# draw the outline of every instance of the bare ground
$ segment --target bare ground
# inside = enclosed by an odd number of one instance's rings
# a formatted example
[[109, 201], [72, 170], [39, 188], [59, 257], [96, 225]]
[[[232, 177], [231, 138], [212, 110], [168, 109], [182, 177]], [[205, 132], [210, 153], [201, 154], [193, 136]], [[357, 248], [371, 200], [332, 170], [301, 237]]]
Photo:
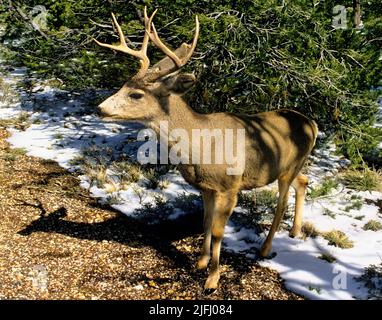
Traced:
[[300, 299], [302, 298], [286, 290], [281, 279], [276, 272], [260, 266], [243, 256], [223, 251], [221, 260], [223, 272], [218, 290], [210, 295], [204, 295], [202, 288], [207, 274], [194, 269], [202, 239], [201, 235], [202, 217], [198, 215], [187, 216], [174, 222], [164, 222], [158, 225], [150, 225], [124, 216], [101, 206], [82, 189], [76, 176], [67, 172], [55, 163], [23, 155], [13, 155], [5, 139], [9, 133], [0, 128], [0, 299]]

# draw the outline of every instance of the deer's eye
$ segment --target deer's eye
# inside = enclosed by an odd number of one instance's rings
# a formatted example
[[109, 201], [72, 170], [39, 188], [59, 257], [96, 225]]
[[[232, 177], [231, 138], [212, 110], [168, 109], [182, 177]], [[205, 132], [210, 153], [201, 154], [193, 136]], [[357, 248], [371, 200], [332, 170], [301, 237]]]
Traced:
[[140, 99], [145, 95], [142, 93], [135, 92], [130, 94], [129, 93], [129, 97], [133, 99], [137, 99], [136, 100]]

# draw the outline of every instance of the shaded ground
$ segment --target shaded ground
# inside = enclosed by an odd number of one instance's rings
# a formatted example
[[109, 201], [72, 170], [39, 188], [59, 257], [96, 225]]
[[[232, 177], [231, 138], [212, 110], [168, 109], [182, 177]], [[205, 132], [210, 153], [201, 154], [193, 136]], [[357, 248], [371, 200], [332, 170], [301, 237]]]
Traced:
[[210, 296], [204, 296], [202, 289], [207, 273], [194, 270], [201, 243], [201, 216], [196, 215], [154, 226], [128, 218], [110, 210], [102, 208], [78, 184], [77, 178], [54, 163], [12, 152], [5, 140], [8, 134], [4, 129], [0, 129], [0, 299], [302, 299], [296, 295], [285, 290], [281, 279], [276, 272], [260, 267], [244, 257], [223, 251], [222, 256], [223, 273], [219, 290]]

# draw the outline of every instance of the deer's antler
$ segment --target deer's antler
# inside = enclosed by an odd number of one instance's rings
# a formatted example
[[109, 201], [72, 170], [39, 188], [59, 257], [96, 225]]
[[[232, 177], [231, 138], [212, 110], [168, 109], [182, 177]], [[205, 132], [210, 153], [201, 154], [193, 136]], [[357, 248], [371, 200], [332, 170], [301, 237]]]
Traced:
[[144, 10], [145, 26], [145, 33], [141, 48], [140, 50], [134, 50], [128, 47], [123, 33], [121, 28], [116, 19], [115, 15], [112, 12], [112, 18], [119, 35], [120, 41], [119, 45], [113, 45], [102, 43], [95, 39], [94, 40], [98, 45], [118, 51], [126, 53], [140, 59], [141, 67], [137, 74], [133, 78], [137, 80], [144, 78], [148, 70], [150, 65], [150, 61], [147, 55], [147, 50], [149, 39], [149, 35], [151, 32], [151, 28], [152, 20], [158, 10], [154, 11], [150, 18], [147, 15], [147, 10], [145, 6]]
[[197, 42], [199, 35], [199, 21], [197, 15], [195, 18], [196, 27], [193, 42], [189, 49], [188, 53], [185, 57], [181, 58], [180, 58], [163, 43], [159, 37], [155, 27], [154, 23], [152, 23], [152, 28], [153, 32], [149, 34], [150, 38], [157, 47], [170, 58], [173, 60], [177, 67], [177, 68], [181, 68], [182, 66], [186, 64], [192, 55], [196, 47]]
[[[118, 51], [126, 53], [140, 59], [141, 67], [137, 74], [132, 79], [138, 80], [143, 79], [147, 81], [153, 81], [165, 75], [172, 73], [186, 64], [191, 57], [196, 47], [199, 35], [199, 21], [197, 15], [195, 19], [196, 25], [194, 38], [192, 44], [190, 45], [184, 43], [177, 49], [173, 51], [166, 46], [160, 39], [152, 21], [157, 11], [157, 8], [149, 18], [147, 14], [147, 9], [145, 5], [144, 12], [144, 17], [145, 33], [141, 48], [140, 50], [134, 50], [128, 47], [121, 28], [112, 12], [112, 18], [118, 32], [120, 40], [119, 45], [113, 45], [102, 43], [95, 39], [94, 40], [98, 45]], [[147, 49], [149, 40], [151, 40], [167, 57], [158, 62], [154, 67], [149, 70], [150, 61], [147, 55]]]
[[161, 61], [154, 66], [147, 76], [151, 81], [173, 72], [185, 65], [191, 57], [196, 47], [199, 36], [199, 24], [198, 15], [195, 18], [195, 32], [192, 44], [191, 45], [183, 43], [179, 48], [173, 51], [170, 49], [161, 41], [154, 25], [154, 23], [151, 23], [152, 32], [149, 32], [149, 36], [151, 41], [169, 58], [173, 61], [173, 64], [168, 62], [166, 58]]

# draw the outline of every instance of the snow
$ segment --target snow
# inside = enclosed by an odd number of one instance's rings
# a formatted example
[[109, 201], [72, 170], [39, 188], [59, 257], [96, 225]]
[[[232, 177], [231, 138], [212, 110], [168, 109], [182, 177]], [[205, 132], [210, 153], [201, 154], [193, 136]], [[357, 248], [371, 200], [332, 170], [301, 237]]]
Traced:
[[[287, 288], [310, 299], [351, 299], [355, 297], [359, 299], [367, 299], [368, 291], [354, 279], [362, 275], [366, 266], [380, 263], [382, 254], [382, 231], [364, 231], [362, 228], [366, 221], [372, 219], [381, 221], [377, 207], [373, 205], [363, 205], [360, 211], [350, 212], [350, 214], [365, 215], [365, 218], [361, 221], [345, 216], [341, 216], [335, 219], [322, 215], [322, 206], [332, 209], [333, 213], [342, 214], [337, 205], [330, 204], [329, 200], [321, 200], [316, 203], [306, 204], [304, 210], [304, 221], [312, 222], [319, 231], [329, 231], [334, 229], [343, 231], [354, 243], [354, 248], [344, 249], [328, 245], [327, 241], [320, 236], [316, 238], [307, 238], [306, 240], [290, 238], [287, 231], [279, 231], [273, 241], [273, 251], [277, 254], [273, 259], [260, 261], [260, 265], [277, 270], [285, 281]], [[260, 249], [262, 243], [265, 239], [265, 233], [257, 236], [255, 231], [229, 223], [226, 229], [226, 235], [224, 239], [224, 243], [228, 249], [238, 252], [248, 252], [247, 257], [255, 257], [252, 248]], [[335, 263], [329, 263], [318, 258], [323, 254], [329, 254], [336, 259]], [[340, 288], [336, 289], [333, 284], [338, 277], [339, 273], [343, 280]], [[381, 194], [376, 192], [367, 196], [371, 199], [381, 199]]]
[[[321, 232], [341, 229], [354, 243], [354, 248], [342, 249], [331, 245], [321, 236], [304, 240], [290, 238], [286, 230], [279, 231], [274, 238], [273, 245], [274, 258], [259, 261], [260, 265], [277, 270], [285, 281], [286, 288], [312, 299], [368, 299], [368, 290], [354, 278], [361, 276], [367, 266], [381, 263], [382, 249], [382, 231], [366, 231], [362, 228], [368, 220], [382, 221], [382, 216], [376, 204], [382, 197], [380, 192], [357, 192], [340, 185], [331, 195], [305, 203], [303, 220], [312, 223]], [[20, 102], [0, 105], [0, 118], [7, 119], [14, 118], [24, 111], [29, 114], [33, 123], [24, 131], [10, 128], [11, 135], [8, 140], [13, 147], [24, 148], [29, 155], [56, 161], [63, 167], [73, 171], [79, 170], [71, 161], [81, 154], [84, 149], [92, 147], [109, 148], [115, 154], [124, 154], [134, 158], [140, 143], [134, 140], [141, 126], [135, 124], [127, 124], [103, 122], [90, 111], [85, 98], [40, 84], [33, 88], [33, 101], [23, 92], [19, 90]], [[198, 194], [198, 191], [187, 184], [177, 171], [169, 171], [164, 178], [170, 182], [165, 189], [146, 190], [144, 178], [124, 189], [118, 189], [111, 192], [107, 190], [108, 186], [101, 188], [94, 185], [86, 175], [80, 175], [80, 185], [88, 190], [92, 196], [104, 202], [112, 196], [118, 201], [111, 206], [127, 215], [138, 218], [135, 211], [148, 203], [155, 204], [155, 197], [160, 196], [169, 203], [183, 194]], [[267, 234], [257, 234], [255, 229], [230, 221], [226, 227], [223, 243], [225, 249], [244, 254], [249, 258], [258, 260], [257, 253]], [[313, 186], [321, 183], [324, 177], [335, 177], [339, 170], [349, 165], [348, 159], [335, 155], [335, 144], [330, 144], [315, 151], [311, 158], [312, 164], [309, 169], [308, 175]], [[14, 87], [27, 74], [24, 68], [17, 68], [5, 77], [6, 82]], [[183, 209], [174, 208], [167, 218], [174, 221], [186, 213]], [[362, 202], [362, 207], [345, 210], [346, 206], [352, 203], [352, 196], [357, 196]], [[322, 254], [329, 254], [335, 258], [335, 262], [331, 263], [319, 258]], [[294, 196], [292, 191], [288, 204], [293, 210]], [[246, 212], [244, 208], [236, 207], [235, 212]], [[107, 169], [109, 176], [113, 175], [112, 170]], [[324, 138], [326, 134], [320, 133], [319, 137]], [[382, 125], [380, 116], [378, 126]], [[330, 211], [331, 215], [323, 214]], [[286, 221], [290, 226], [292, 221]]]

